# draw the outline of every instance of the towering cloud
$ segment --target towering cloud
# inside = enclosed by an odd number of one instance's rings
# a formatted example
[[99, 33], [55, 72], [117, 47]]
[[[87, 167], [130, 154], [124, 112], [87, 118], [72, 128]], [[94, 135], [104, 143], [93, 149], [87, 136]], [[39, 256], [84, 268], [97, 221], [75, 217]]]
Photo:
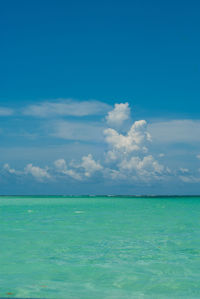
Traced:
[[146, 150], [145, 144], [152, 139], [150, 135], [147, 131], [147, 124], [145, 120], [139, 120], [141, 121], [136, 121], [131, 127], [127, 134], [125, 135], [120, 134], [115, 130], [111, 128], [104, 130], [104, 132], [106, 139], [107, 142], [112, 148], [113, 146], [113, 150], [117, 150], [122, 152], [125, 153], [129, 153], [133, 151], [142, 150]]
[[[147, 129], [147, 122], [144, 120], [140, 120], [133, 123], [131, 127], [126, 134], [121, 134], [116, 130], [112, 128], [105, 129], [104, 132], [106, 141], [109, 147], [106, 157], [107, 157], [107, 162], [112, 164], [112, 169], [106, 172], [110, 174], [115, 179], [122, 178], [126, 177], [144, 181], [153, 179], [157, 177], [161, 176], [164, 171], [164, 166], [159, 163], [152, 155], [147, 155], [148, 149], [148, 145], [151, 140], [151, 137]], [[116, 107], [114, 108], [112, 116], [116, 113]], [[110, 114], [108, 113], [107, 119], [110, 118]], [[119, 108], [120, 106], [125, 104], [119, 104]]]

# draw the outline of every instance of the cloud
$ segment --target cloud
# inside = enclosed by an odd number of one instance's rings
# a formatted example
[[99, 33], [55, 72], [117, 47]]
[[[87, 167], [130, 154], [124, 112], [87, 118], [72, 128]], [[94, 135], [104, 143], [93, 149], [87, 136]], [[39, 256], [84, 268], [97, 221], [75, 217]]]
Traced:
[[200, 170], [198, 169], [179, 168], [179, 169], [175, 171], [175, 173], [180, 180], [185, 183], [189, 183], [193, 184], [198, 183], [200, 182], [199, 172]]
[[146, 143], [150, 141], [151, 140], [151, 136], [150, 135], [147, 131], [147, 124], [145, 120], [142, 120], [134, 122], [127, 134], [127, 135], [120, 134], [115, 130], [111, 128], [104, 130], [105, 138], [106, 136], [106, 141], [113, 149], [114, 150], [120, 151], [124, 153], [129, 153], [133, 151], [143, 150], [146, 151], [146, 146], [145, 148]]
[[7, 162], [5, 165], [4, 163], [3, 169], [6, 171], [11, 174], [15, 174], [16, 175], [21, 174], [21, 172], [14, 169], [10, 167], [10, 166]]
[[114, 105], [114, 109], [112, 111], [108, 112], [108, 115], [106, 116], [106, 120], [108, 124], [108, 125], [113, 126], [121, 126], [125, 120], [128, 120], [130, 116], [130, 111], [129, 104], [127, 103], [119, 103], [121, 104], [116, 104]]
[[93, 158], [91, 154], [90, 154], [87, 156], [82, 157], [82, 162], [80, 166], [83, 168], [84, 168], [85, 172], [85, 176], [87, 177], [91, 177], [92, 174], [103, 169], [103, 167], [99, 164], [101, 163], [96, 162]]
[[116, 130], [112, 128], [105, 129], [104, 131], [106, 142], [108, 143], [109, 149], [106, 155], [106, 162], [111, 164], [111, 168], [106, 168], [105, 171], [106, 175], [110, 174], [111, 178], [116, 179], [124, 179], [125, 177], [129, 180], [148, 182], [156, 179], [160, 179], [169, 174], [169, 169], [167, 169], [162, 165], [150, 154], [147, 155], [149, 142], [152, 141], [151, 136], [148, 131], [147, 121], [143, 120], [140, 120], [133, 123], [131, 127], [126, 134], [121, 134]]
[[122, 180], [126, 180], [127, 182], [127, 174], [122, 172], [122, 171], [114, 169], [109, 168], [105, 168], [103, 172], [103, 174], [107, 181], [111, 179], [112, 180], [120, 181]]
[[[110, 167], [106, 167], [104, 170], [105, 177], [109, 177], [114, 180], [124, 180], [126, 177], [126, 180], [147, 182], [152, 181], [155, 179], [160, 179], [170, 172], [168, 168], [166, 168], [162, 165], [150, 154], [147, 155], [149, 142], [152, 141], [151, 136], [148, 131], [147, 121], [143, 120], [139, 120], [134, 122], [126, 134], [120, 134], [117, 130], [112, 128], [108, 128], [104, 130], [105, 139], [107, 143], [109, 148], [106, 154], [106, 163], [110, 165]], [[161, 158], [165, 155], [161, 154]]]
[[54, 137], [69, 140], [70, 140], [90, 141], [95, 142], [102, 142], [103, 140], [103, 131], [104, 127], [101, 124], [92, 122], [78, 122], [58, 121], [54, 121], [56, 122], [49, 123], [47, 127], [50, 132], [49, 134]]
[[[116, 182], [124, 181], [126, 183], [130, 184], [134, 182], [135, 186], [140, 183], [149, 184], [159, 180], [170, 179], [177, 180], [174, 182], [196, 183], [200, 182], [199, 173], [190, 171], [187, 167], [187, 160], [181, 165], [185, 167], [181, 169], [179, 163], [181, 156], [177, 157], [176, 165], [168, 163], [166, 158], [160, 162], [161, 158], [165, 157], [165, 147], [167, 143], [188, 142], [186, 143], [199, 142], [200, 121], [186, 120], [177, 120], [162, 122], [155, 122], [149, 125], [145, 120], [140, 120], [136, 121], [125, 131], [125, 127], [123, 127], [123, 134], [120, 126], [127, 120], [130, 120], [130, 109], [128, 103], [115, 104], [113, 110], [109, 112], [106, 118], [107, 128], [105, 128], [105, 117], [102, 123], [93, 121], [93, 118], [78, 121], [73, 119], [66, 121], [61, 119], [42, 121], [49, 136], [66, 140], [81, 141], [79, 142], [62, 142], [67, 144], [65, 146], [58, 144], [55, 155], [47, 160], [53, 159], [54, 163], [50, 168], [43, 168], [29, 164], [25, 167], [23, 171], [19, 171], [12, 168], [7, 164], [4, 165], [4, 173], [27, 176], [30, 175], [38, 181], [42, 182], [54, 178], [59, 180], [63, 178], [66, 180], [70, 178], [82, 182], [90, 181], [97, 179], [104, 178], [106, 183], [112, 180]], [[102, 113], [109, 107], [100, 108], [102, 103], [95, 101], [90, 101], [91, 109], [84, 102], [80, 102], [69, 100], [62, 100], [64, 101], [40, 103], [41, 104], [29, 106], [24, 113], [40, 117], [61, 116], [71, 115], [72, 116], [83, 116]], [[27, 149], [24, 154], [26, 157], [26, 163], [32, 159], [32, 152], [27, 156]], [[151, 145], [154, 143], [164, 143], [160, 148], [156, 149]], [[46, 159], [46, 148], [41, 156]], [[70, 157], [69, 162], [59, 157]], [[80, 108], [83, 103], [85, 110]], [[195, 157], [200, 159], [200, 153]], [[94, 156], [103, 157], [100, 160]], [[94, 144], [98, 142], [98, 147]], [[155, 150], [155, 155], [151, 151]], [[172, 154], [168, 152], [168, 157]]]
[[122, 161], [119, 166], [120, 166], [121, 169], [130, 170], [134, 170], [140, 174], [141, 175], [147, 174], [147, 172], [152, 175], [156, 173], [160, 173], [162, 172], [164, 167], [157, 162], [151, 155], [147, 155], [149, 156], [146, 156], [142, 159], [136, 156], [131, 158], [130, 160], [122, 160]]
[[93, 100], [87, 101], [79, 101], [71, 99], [58, 99], [51, 102], [49, 101], [43, 102], [39, 104], [35, 105], [31, 105], [23, 109], [23, 114], [26, 115], [38, 117], [67, 116], [81, 117], [91, 115], [101, 115], [105, 113], [110, 109], [110, 105], [107, 104], [102, 102]]
[[187, 173], [189, 173], [189, 169], [185, 168], [180, 168], [179, 171], [184, 174]]
[[57, 170], [59, 170], [61, 172], [65, 172], [67, 168], [66, 161], [63, 159], [59, 159], [55, 161], [54, 164]]
[[4, 107], [0, 107], [0, 116], [9, 116], [14, 114], [14, 110], [9, 108]]
[[179, 176], [180, 180], [184, 182], [185, 183], [199, 183], [200, 182], [200, 178], [195, 176], [191, 176], [193, 175], [189, 176]]
[[51, 177], [52, 176], [48, 173], [47, 169], [44, 169], [37, 166], [33, 166], [32, 164], [28, 164], [24, 169], [23, 171], [19, 171], [12, 168], [10, 166], [7, 162], [5, 165], [4, 163], [3, 169], [10, 174], [17, 175], [15, 176], [21, 175], [25, 175], [30, 174], [37, 180], [41, 182], [45, 179], [50, 179]]
[[47, 170], [48, 169], [44, 169], [37, 166], [33, 166], [32, 164], [29, 164], [25, 167], [24, 172], [26, 174], [30, 174], [37, 180], [41, 182], [45, 179], [50, 179], [51, 177]]
[[[67, 175], [77, 180], [81, 180], [85, 177], [89, 178], [90, 177], [96, 172], [102, 170], [103, 168], [100, 164], [100, 163], [95, 161], [90, 153], [86, 156], [83, 156], [81, 160], [82, 160], [81, 163], [77, 164], [73, 162], [70, 163], [70, 164], [72, 168], [70, 169], [67, 166], [67, 164], [65, 160], [63, 159], [59, 159], [54, 162], [54, 166], [55, 166], [57, 171], [62, 174]], [[75, 169], [71, 169], [73, 168], [75, 168]]]
[[174, 120], [163, 122], [155, 122], [149, 125], [148, 129], [152, 137], [156, 143], [163, 143], [167, 144], [174, 143], [192, 143], [190, 142], [199, 143], [200, 141], [200, 120], [189, 120], [185, 119], [187, 120]]
[[120, 172], [126, 174], [127, 178], [136, 180], [141, 181], [152, 181], [155, 179], [161, 179], [166, 172], [163, 165], [160, 164], [152, 155], [148, 155], [141, 158], [137, 156], [134, 156], [128, 159], [122, 159], [122, 160], [118, 165]]
[[80, 174], [79, 174], [75, 171], [72, 169], [68, 169], [67, 166], [66, 161], [63, 159], [59, 159], [55, 161], [54, 164], [56, 168], [56, 170], [62, 174], [69, 176], [74, 179], [79, 180], [81, 180], [82, 179]]

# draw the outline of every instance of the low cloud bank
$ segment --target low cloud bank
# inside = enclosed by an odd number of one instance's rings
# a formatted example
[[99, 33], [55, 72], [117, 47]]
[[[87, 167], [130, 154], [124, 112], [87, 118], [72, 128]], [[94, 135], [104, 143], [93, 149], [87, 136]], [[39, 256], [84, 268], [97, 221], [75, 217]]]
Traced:
[[[156, 143], [185, 142], [189, 140], [197, 142], [199, 138], [200, 122], [187, 120], [177, 121], [159, 122], [148, 125], [146, 120], [140, 120], [134, 121], [124, 134], [124, 123], [131, 120], [131, 111], [128, 103], [123, 103], [115, 104], [113, 110], [109, 105], [97, 101], [83, 102], [75, 102], [71, 100], [65, 100], [58, 102], [48, 102], [30, 106], [23, 110], [23, 114], [40, 117], [44, 117], [69, 115], [77, 117], [81, 117], [86, 115], [99, 114], [107, 112], [102, 124], [93, 122], [87, 123], [71, 122], [64, 120], [58, 120], [53, 123], [51, 135], [58, 138], [73, 140], [96, 142], [104, 142], [106, 146], [104, 157], [101, 161], [96, 160], [90, 152], [79, 159], [75, 161], [71, 158], [68, 162], [61, 157], [52, 163], [52, 165], [43, 168], [39, 166], [28, 163], [23, 170], [17, 170], [13, 168], [8, 164], [4, 165], [3, 170], [10, 175], [15, 176], [30, 176], [39, 182], [43, 182], [56, 179], [69, 179], [77, 181], [84, 181], [99, 177], [105, 180], [119, 181], [124, 180], [131, 182], [138, 182], [149, 183], [161, 180], [169, 180], [175, 177], [185, 183], [198, 183], [200, 180], [200, 172], [192, 173], [187, 167], [180, 167], [176, 170], [172, 170], [163, 164], [166, 159], [166, 155], [162, 153], [155, 155], [151, 152], [151, 148], [152, 143]], [[200, 154], [196, 154], [196, 159], [200, 159]]]

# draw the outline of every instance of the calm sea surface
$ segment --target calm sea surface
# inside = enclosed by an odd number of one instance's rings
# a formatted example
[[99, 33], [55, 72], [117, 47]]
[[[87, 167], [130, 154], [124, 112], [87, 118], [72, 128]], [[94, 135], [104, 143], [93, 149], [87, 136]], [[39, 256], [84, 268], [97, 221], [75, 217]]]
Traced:
[[168, 298], [200, 298], [200, 198], [154, 198], [100, 197], [0, 197], [0, 297], [49, 298], [95, 299]]

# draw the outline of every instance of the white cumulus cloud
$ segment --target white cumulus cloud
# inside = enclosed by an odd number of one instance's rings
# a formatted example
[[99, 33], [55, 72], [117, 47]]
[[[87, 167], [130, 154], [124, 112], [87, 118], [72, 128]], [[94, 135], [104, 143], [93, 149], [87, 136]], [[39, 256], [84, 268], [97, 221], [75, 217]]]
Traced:
[[77, 172], [72, 169], [68, 169], [66, 162], [64, 159], [59, 159], [54, 162], [54, 166], [55, 165], [57, 171], [65, 175], [72, 177], [72, 178], [77, 180], [81, 180], [81, 175], [77, 173]]
[[119, 103], [121, 104], [116, 104], [114, 105], [114, 109], [112, 111], [108, 112], [108, 115], [106, 116], [106, 120], [109, 125], [112, 126], [118, 126], [122, 125], [125, 120], [129, 119], [130, 115], [130, 111], [129, 104], [127, 103]]
[[43, 181], [45, 179], [50, 179], [51, 177], [47, 170], [48, 169], [44, 169], [37, 166], [33, 166], [32, 164], [29, 164], [25, 167], [24, 172], [26, 174], [30, 174], [36, 179], [39, 181]]
[[102, 170], [102, 165], [101, 167], [100, 163], [96, 162], [93, 158], [91, 154], [90, 154], [87, 156], [82, 157], [82, 162], [80, 166], [83, 168], [84, 168], [85, 172], [85, 176], [87, 177], [91, 177], [92, 174], [98, 171]]
[[68, 168], [67, 165], [66, 161], [63, 159], [59, 159], [54, 162], [54, 166], [55, 166], [57, 171], [65, 175], [67, 175], [77, 180], [81, 180], [85, 177], [89, 178], [90, 177], [96, 172], [102, 170], [103, 168], [100, 164], [99, 162], [96, 162], [91, 154], [86, 155], [88, 156], [83, 156], [81, 160], [81, 163], [77, 164], [73, 162], [70, 163], [71, 167], [71, 169]]
[[146, 179], [147, 177], [151, 179], [156, 177], [157, 176], [161, 175], [164, 170], [164, 169], [163, 165], [159, 164], [160, 163], [156, 160], [155, 160], [153, 156], [149, 155], [147, 156], [142, 157], [144, 158], [140, 158], [136, 156], [133, 157], [128, 160], [124, 159], [119, 165], [119, 167], [121, 170], [125, 170], [134, 173], [140, 177], [140, 179]]
[[155, 179], [160, 179], [165, 174], [170, 172], [162, 165], [150, 154], [147, 155], [148, 149], [148, 145], [151, 140], [151, 136], [148, 131], [147, 124], [146, 120], [140, 120], [133, 123], [127, 134], [122, 134], [113, 128], [109, 128], [104, 131], [106, 142], [108, 143], [109, 149], [106, 154], [106, 162], [111, 164], [111, 168], [105, 170], [106, 174], [110, 173], [111, 178], [115, 179], [120, 178], [126, 177], [128, 179], [144, 181], [149, 181]]
[[107, 143], [115, 150], [117, 150], [121, 151], [125, 153], [129, 153], [133, 151], [143, 150], [146, 151], [146, 143], [151, 140], [151, 136], [150, 135], [147, 131], [147, 124], [145, 120], [141, 120], [134, 122], [127, 134], [128, 135], [125, 135], [118, 133], [115, 129], [109, 128], [105, 130], [104, 131]]

